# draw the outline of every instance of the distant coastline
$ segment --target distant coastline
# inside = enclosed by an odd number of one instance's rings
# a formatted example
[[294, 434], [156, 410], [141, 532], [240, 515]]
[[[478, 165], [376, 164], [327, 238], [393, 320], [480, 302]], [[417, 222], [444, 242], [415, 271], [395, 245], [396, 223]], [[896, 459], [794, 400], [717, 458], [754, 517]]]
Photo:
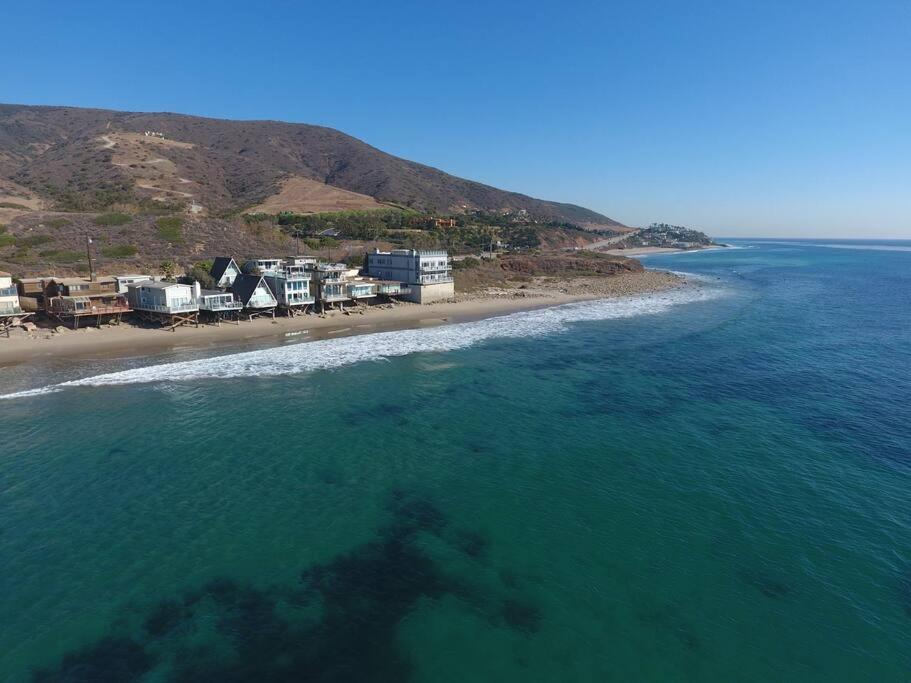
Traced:
[[728, 245], [722, 244], [695, 248], [689, 248], [651, 247], [639, 247], [623, 249], [618, 249], [598, 250], [602, 253], [630, 257], [639, 257], [653, 255], [701, 252], [728, 248]]

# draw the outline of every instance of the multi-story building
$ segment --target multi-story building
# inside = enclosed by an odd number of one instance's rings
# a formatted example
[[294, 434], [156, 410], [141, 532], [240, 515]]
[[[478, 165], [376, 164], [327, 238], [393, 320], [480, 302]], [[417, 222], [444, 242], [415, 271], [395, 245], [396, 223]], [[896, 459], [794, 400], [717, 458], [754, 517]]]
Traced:
[[348, 266], [341, 263], [317, 263], [308, 267], [313, 275], [317, 286], [317, 296], [322, 308], [335, 303], [342, 305], [350, 298], [347, 291], [347, 276]]
[[376, 251], [366, 254], [364, 271], [371, 277], [401, 282], [407, 286], [410, 291], [404, 298], [421, 303], [425, 303], [452, 298], [454, 294], [454, 286], [448, 254], [445, 250], [422, 251], [403, 249], [386, 252]]
[[277, 301], [279, 308], [291, 315], [300, 312], [305, 312], [307, 306], [312, 305], [316, 299], [316, 288], [313, 279], [313, 273], [305, 263], [288, 262], [275, 271], [264, 275], [264, 279]]

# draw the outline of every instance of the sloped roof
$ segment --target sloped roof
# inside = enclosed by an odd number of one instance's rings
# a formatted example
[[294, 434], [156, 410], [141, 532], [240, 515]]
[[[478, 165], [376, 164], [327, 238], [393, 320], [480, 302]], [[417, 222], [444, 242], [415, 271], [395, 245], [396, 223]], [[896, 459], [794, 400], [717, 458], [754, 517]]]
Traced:
[[240, 269], [232, 257], [216, 257], [213, 262], [212, 268], [210, 270], [210, 275], [218, 282], [222, 277], [230, 265], [233, 264], [236, 270], [240, 273]]
[[237, 299], [246, 305], [261, 282], [275, 302], [274, 296], [261, 275], [240, 274], [234, 281], [231, 290]]

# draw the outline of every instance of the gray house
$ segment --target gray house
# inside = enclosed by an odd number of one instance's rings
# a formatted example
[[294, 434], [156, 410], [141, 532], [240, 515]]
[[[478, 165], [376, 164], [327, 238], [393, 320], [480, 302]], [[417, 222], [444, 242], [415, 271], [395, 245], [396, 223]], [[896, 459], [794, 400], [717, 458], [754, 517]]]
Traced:
[[377, 250], [366, 254], [364, 270], [368, 276], [382, 280], [397, 281], [405, 284], [411, 292], [403, 297], [422, 304], [454, 297], [454, 286], [448, 254], [445, 250], [433, 250], [421, 251], [404, 249], [385, 252]]
[[173, 331], [176, 327], [187, 324], [198, 325], [199, 299], [201, 290], [198, 283], [191, 285], [172, 282], [155, 282], [146, 280], [128, 285], [127, 298], [132, 309], [141, 320], [148, 322], [156, 322]]

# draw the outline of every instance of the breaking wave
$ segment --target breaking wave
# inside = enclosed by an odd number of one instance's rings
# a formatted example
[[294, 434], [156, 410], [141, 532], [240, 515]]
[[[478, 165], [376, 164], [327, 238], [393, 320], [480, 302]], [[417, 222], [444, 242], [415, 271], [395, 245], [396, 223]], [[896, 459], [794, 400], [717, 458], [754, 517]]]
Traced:
[[447, 325], [426, 329], [411, 329], [321, 340], [228, 355], [141, 367], [74, 380], [40, 388], [0, 395], [0, 399], [20, 398], [57, 392], [70, 388], [198, 380], [202, 379], [289, 375], [345, 366], [364, 361], [374, 361], [423, 352], [443, 352], [465, 348], [492, 339], [548, 335], [563, 332], [570, 323], [615, 319], [662, 313], [675, 306], [717, 298], [724, 290], [712, 287], [694, 286], [655, 294], [581, 302], [499, 316], [478, 321]]

